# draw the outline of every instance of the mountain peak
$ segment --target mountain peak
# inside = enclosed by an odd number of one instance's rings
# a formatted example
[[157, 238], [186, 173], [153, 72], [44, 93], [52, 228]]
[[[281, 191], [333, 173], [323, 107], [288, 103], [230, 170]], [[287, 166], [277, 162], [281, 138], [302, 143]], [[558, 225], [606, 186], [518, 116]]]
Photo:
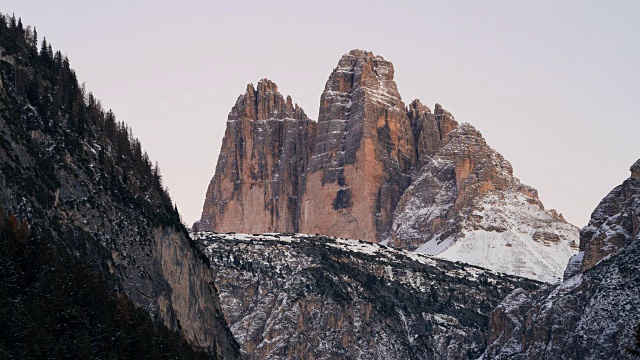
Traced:
[[[354, 87], [361, 86], [367, 88], [374, 89], [381, 85], [387, 85], [383, 82], [388, 82], [389, 88], [383, 90], [394, 94], [398, 93], [395, 82], [393, 82], [394, 74], [394, 68], [392, 63], [386, 60], [381, 56], [365, 50], [354, 49], [342, 56], [332, 74], [327, 82], [327, 87], [336, 80], [342, 79], [346, 77], [352, 77], [351, 81], [345, 82]], [[335, 91], [337, 90], [342, 91], [349, 88], [349, 87], [337, 89], [325, 87], [325, 91], [328, 89]], [[345, 83], [343, 80], [339, 83]]]
[[409, 112], [414, 112], [417, 114], [427, 113], [431, 113], [431, 109], [427, 106], [421, 103], [420, 99], [415, 99], [409, 104], [408, 109]]
[[277, 84], [274, 82], [266, 78], [262, 78], [258, 83], [257, 90], [258, 94], [263, 93], [273, 92], [279, 94]]
[[353, 49], [348, 52], [348, 53], [344, 54], [342, 58], [348, 57], [365, 58], [373, 58], [377, 57], [382, 59], [382, 57], [378, 55], [376, 55], [371, 51], [364, 50], [360, 49]]
[[266, 78], [262, 78], [258, 83], [257, 88], [251, 83], [247, 85], [245, 93], [239, 96], [228, 117], [229, 121], [240, 120], [281, 120], [285, 119], [308, 120], [308, 118], [302, 109], [294, 107], [291, 97], [288, 95], [286, 100], [279, 91], [276, 83]]
[[[207, 195], [201, 230], [249, 232], [283, 232], [318, 233], [373, 242], [392, 241], [395, 246], [432, 253], [427, 243], [443, 250], [458, 241], [478, 247], [478, 252], [468, 258], [455, 258], [462, 252], [448, 254], [455, 260], [482, 261], [479, 265], [550, 281], [554, 280], [573, 252], [577, 239], [577, 229], [559, 218], [556, 213], [545, 211], [535, 189], [520, 183], [514, 176], [511, 164], [487, 144], [481, 133], [469, 124], [459, 124], [450, 112], [438, 103], [430, 109], [417, 99], [406, 106], [397, 90], [392, 63], [369, 51], [356, 49], [344, 54], [328, 77], [321, 99], [317, 123], [261, 120], [308, 118], [290, 97], [283, 97], [273, 82], [265, 78], [240, 97], [230, 116], [217, 170]], [[485, 233], [495, 240], [486, 248], [500, 249], [511, 261], [506, 265], [484, 261], [480, 254], [485, 252]], [[549, 254], [557, 254], [549, 266], [539, 263], [534, 256], [527, 267], [521, 264], [519, 252], [531, 248], [537, 249], [544, 259]], [[512, 228], [504, 218], [516, 214], [524, 230], [507, 232]], [[532, 214], [538, 221], [528, 221], [527, 216]], [[514, 236], [522, 241], [511, 244]]]

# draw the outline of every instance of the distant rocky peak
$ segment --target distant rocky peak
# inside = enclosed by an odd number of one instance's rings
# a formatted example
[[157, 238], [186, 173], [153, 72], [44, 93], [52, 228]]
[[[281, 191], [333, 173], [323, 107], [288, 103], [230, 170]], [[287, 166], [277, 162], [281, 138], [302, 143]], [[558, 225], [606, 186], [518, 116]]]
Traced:
[[431, 114], [432, 112], [430, 108], [422, 103], [419, 99], [414, 99], [409, 105], [407, 111], [412, 114], [416, 117], [424, 116], [426, 114]]
[[279, 94], [277, 84], [270, 80], [266, 78], [263, 78], [258, 82], [257, 91], [260, 94], [270, 93], [274, 93]]
[[286, 100], [278, 90], [277, 84], [270, 80], [265, 78], [258, 82], [257, 88], [252, 84], [248, 84], [245, 93], [239, 96], [234, 107], [229, 114], [228, 120], [281, 120], [285, 119], [308, 120], [308, 118], [303, 110], [296, 104], [294, 105], [290, 96], [287, 96]]
[[444, 140], [450, 132], [458, 127], [458, 123], [450, 112], [444, 109], [440, 104], [436, 103], [435, 105], [434, 112], [438, 126], [439, 132], [440, 132], [441, 140]]
[[360, 50], [352, 50], [348, 53], [343, 55], [327, 81], [325, 88], [325, 95], [332, 99], [336, 94], [350, 94], [358, 98], [363, 96], [368, 100], [391, 106], [399, 106], [401, 103], [401, 98], [398, 92], [394, 79], [394, 69], [393, 64], [382, 57], [371, 52]]

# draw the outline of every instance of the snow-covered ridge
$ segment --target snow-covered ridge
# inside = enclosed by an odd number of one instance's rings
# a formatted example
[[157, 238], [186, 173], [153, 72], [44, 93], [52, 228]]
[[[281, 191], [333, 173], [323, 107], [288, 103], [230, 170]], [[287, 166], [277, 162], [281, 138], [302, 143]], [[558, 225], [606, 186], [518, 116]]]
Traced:
[[495, 276], [503, 276], [518, 277], [506, 272], [495, 271], [472, 264], [444, 258], [440, 258], [424, 253], [415, 252], [389, 247], [385, 245], [372, 243], [360, 240], [331, 237], [323, 235], [301, 234], [288, 234], [272, 233], [256, 234], [234, 233], [219, 233], [203, 231], [190, 233], [192, 240], [198, 242], [203, 242], [207, 244], [206, 248], [212, 246], [216, 246], [216, 242], [245, 241], [253, 243], [266, 242], [289, 244], [295, 243], [300, 244], [310, 241], [317, 243], [322, 243], [326, 246], [338, 249], [348, 253], [356, 253], [360, 255], [370, 256], [394, 266], [405, 261], [413, 262], [428, 266], [441, 268], [448, 264], [456, 264], [455, 268], [445, 271], [447, 275], [474, 281], [480, 273], [491, 274]]
[[370, 255], [376, 255], [385, 257], [390, 259], [394, 259], [399, 255], [407, 257], [414, 261], [427, 265], [436, 266], [436, 262], [433, 257], [425, 254], [416, 253], [393, 248], [378, 244], [366, 242], [361, 240], [339, 238], [321, 235], [301, 234], [283, 234], [275, 233], [255, 234], [229, 233], [223, 234], [212, 232], [196, 232], [191, 234], [193, 240], [234, 240], [257, 241], [275, 241], [291, 243], [296, 242], [300, 243], [304, 239], [319, 238], [325, 240], [327, 245], [350, 252], [355, 252]]
[[192, 234], [193, 240], [211, 262], [225, 317], [235, 337], [242, 346], [247, 358], [303, 358], [312, 353], [319, 359], [349, 358], [354, 359], [446, 359], [473, 358], [485, 347], [488, 325], [487, 314], [515, 288], [536, 289], [539, 283], [525, 279], [496, 273], [476, 267], [357, 240], [305, 234], [248, 234], [200, 232]]
[[489, 192], [476, 203], [470, 217], [461, 223], [462, 231], [453, 238], [448, 238], [443, 241], [432, 240], [420, 246], [416, 251], [437, 256], [454, 261], [459, 261], [498, 271], [551, 283], [559, 282], [570, 258], [577, 252], [578, 242], [577, 228], [567, 223], [556, 221], [552, 212], [542, 210], [537, 204], [529, 202], [524, 194], [517, 192]]

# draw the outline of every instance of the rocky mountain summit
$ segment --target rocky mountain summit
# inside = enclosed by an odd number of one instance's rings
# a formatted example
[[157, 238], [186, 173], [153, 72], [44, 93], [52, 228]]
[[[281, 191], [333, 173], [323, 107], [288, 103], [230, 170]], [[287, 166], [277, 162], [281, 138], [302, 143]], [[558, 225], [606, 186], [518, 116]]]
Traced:
[[450, 113], [437, 103], [433, 111], [416, 99], [405, 106], [394, 82], [394, 66], [382, 57], [366, 51], [353, 50], [342, 57], [328, 79], [321, 97], [318, 122], [310, 121], [301, 109], [293, 106], [289, 97], [286, 101], [271, 81], [262, 79], [256, 90], [250, 85], [230, 112], [221, 152], [214, 176], [208, 189], [201, 219], [193, 226], [196, 230], [256, 233], [275, 232], [316, 233], [383, 243], [545, 281], [560, 280], [567, 261], [577, 251], [578, 230], [553, 210], [545, 210], [535, 189], [521, 183], [514, 175], [510, 163], [487, 145], [480, 132], [468, 124], [459, 124]]
[[248, 359], [456, 359], [477, 358], [486, 348], [490, 312], [504, 297], [516, 288], [535, 290], [541, 284], [535, 281], [496, 273], [477, 267], [361, 241], [310, 235], [272, 234], [257, 235], [200, 232], [191, 234], [194, 241], [207, 255], [215, 270], [215, 285], [219, 289], [222, 308], [234, 334]]
[[434, 155], [429, 157], [417, 177], [403, 195], [395, 211], [392, 238], [392, 242], [395, 246], [442, 257], [455, 261], [460, 261], [504, 272], [551, 282], [560, 280], [568, 259], [577, 249], [577, 229], [552, 210], [546, 212], [534, 188], [523, 184], [514, 176], [510, 163], [488, 145], [479, 132], [470, 124], [461, 124], [447, 134], [448, 140]]
[[263, 78], [255, 89], [250, 83], [245, 93], [239, 96], [228, 117], [226, 130], [214, 177], [209, 186], [201, 220], [194, 227], [198, 229], [213, 229], [224, 232], [242, 229], [248, 232], [299, 231], [300, 207], [299, 201], [305, 189], [308, 163], [315, 139], [316, 123], [308, 119], [305, 113], [297, 104], [293, 105], [291, 97], [284, 98], [278, 91], [277, 84]]
[[627, 349], [634, 349], [634, 334], [640, 323], [640, 231], [640, 159], [631, 168], [631, 177], [615, 188], [604, 198], [594, 211], [589, 224], [580, 231], [580, 252], [572, 258], [565, 274], [565, 281], [557, 286], [546, 286], [534, 292], [519, 289], [510, 294], [491, 315], [491, 322], [488, 347], [483, 358], [490, 359], [618, 359], [632, 358]]
[[386, 238], [389, 233], [394, 208], [410, 181], [409, 173], [416, 163], [415, 141], [405, 105], [402, 101], [393, 78], [394, 74], [393, 65], [381, 57], [365, 51], [355, 50], [343, 56], [327, 81], [321, 100], [316, 143], [309, 165], [306, 190], [301, 200], [302, 211], [300, 233], [320, 233], [377, 242]]

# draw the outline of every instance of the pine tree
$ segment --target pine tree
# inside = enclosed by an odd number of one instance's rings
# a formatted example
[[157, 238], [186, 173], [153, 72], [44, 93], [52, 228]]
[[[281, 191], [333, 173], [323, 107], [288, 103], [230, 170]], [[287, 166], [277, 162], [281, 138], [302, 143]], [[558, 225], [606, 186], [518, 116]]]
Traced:
[[40, 56], [47, 65], [48, 63], [49, 59], [50, 60], [48, 57], [48, 51], [49, 47], [45, 36], [43, 39], [43, 40], [40, 51]]
[[63, 61], [61, 52], [59, 50], [55, 52], [54, 59], [54, 65], [56, 69], [58, 69], [62, 68]]
[[32, 42], [31, 44], [32, 48], [36, 49], [37, 51], [38, 39], [38, 35], [37, 30], [34, 26], [33, 33]]

